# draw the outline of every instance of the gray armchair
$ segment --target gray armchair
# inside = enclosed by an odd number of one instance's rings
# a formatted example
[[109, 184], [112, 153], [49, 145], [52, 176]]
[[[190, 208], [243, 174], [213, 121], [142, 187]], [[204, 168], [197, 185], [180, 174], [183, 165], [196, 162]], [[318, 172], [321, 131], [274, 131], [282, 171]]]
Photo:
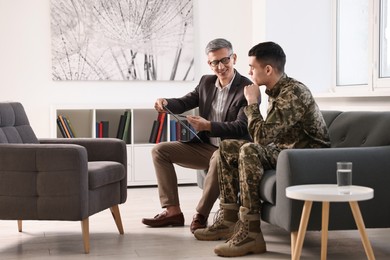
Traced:
[[96, 139], [91, 138], [53, 139], [37, 139], [30, 125], [23, 107], [20, 103], [0, 103], [0, 219], [7, 220], [18, 220], [18, 226], [20, 233], [22, 229], [22, 220], [50, 220], [81, 221], [84, 246], [85, 253], [89, 253], [89, 216], [106, 209], [110, 208], [120, 234], [124, 233], [118, 205], [125, 202], [127, 197], [127, 162], [126, 145], [122, 140], [110, 138]]

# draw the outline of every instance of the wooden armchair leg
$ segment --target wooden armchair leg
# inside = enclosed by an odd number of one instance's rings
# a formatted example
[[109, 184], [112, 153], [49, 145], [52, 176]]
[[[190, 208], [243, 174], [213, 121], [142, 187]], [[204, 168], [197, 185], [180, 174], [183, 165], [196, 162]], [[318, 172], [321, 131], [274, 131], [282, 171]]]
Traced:
[[110, 208], [110, 209], [114, 219], [117, 227], [120, 234], [124, 234], [124, 231], [121, 219], [121, 217], [118, 205], [116, 205]]
[[18, 231], [21, 232], [22, 232], [22, 220], [17, 220], [18, 227]]
[[89, 235], [89, 218], [86, 218], [81, 221], [82, 232], [84, 247], [85, 253], [88, 254], [90, 250]]

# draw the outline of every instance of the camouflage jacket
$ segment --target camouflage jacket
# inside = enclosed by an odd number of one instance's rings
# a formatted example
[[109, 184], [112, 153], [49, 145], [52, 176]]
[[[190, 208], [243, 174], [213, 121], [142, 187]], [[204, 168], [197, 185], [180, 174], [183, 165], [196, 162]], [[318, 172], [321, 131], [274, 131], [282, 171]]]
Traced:
[[270, 90], [266, 90], [266, 93], [269, 97], [267, 116], [264, 121], [257, 104], [253, 104], [246, 107], [244, 111], [248, 119], [248, 130], [255, 143], [263, 145], [273, 146], [281, 149], [296, 148], [318, 148], [330, 146], [328, 131], [322, 115], [310, 91], [304, 84], [284, 74], [274, 87]]

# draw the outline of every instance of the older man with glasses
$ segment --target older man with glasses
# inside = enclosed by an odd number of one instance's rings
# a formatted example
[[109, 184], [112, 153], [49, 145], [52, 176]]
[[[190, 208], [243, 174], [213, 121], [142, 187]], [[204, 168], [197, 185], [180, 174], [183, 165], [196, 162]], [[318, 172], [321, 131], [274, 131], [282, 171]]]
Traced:
[[219, 191], [216, 164], [217, 150], [222, 139], [250, 139], [247, 129], [247, 118], [242, 110], [247, 104], [244, 94], [244, 87], [252, 82], [247, 78], [239, 74], [234, 68], [237, 57], [230, 42], [225, 39], [217, 38], [208, 43], [205, 50], [207, 57], [207, 61], [214, 75], [206, 75], [202, 76], [196, 88], [191, 92], [180, 98], [160, 98], [156, 100], [154, 107], [159, 112], [164, 112], [168, 110], [172, 113], [179, 114], [198, 107], [199, 116], [189, 115], [185, 118], [196, 131], [201, 140], [194, 138], [187, 142], [174, 141], [170, 142], [163, 142], [155, 145], [152, 151], [152, 156], [158, 183], [158, 189], [161, 206], [166, 210], [152, 218], [142, 218], [142, 223], [151, 227], [184, 226], [184, 217], [180, 207], [177, 180], [174, 164], [189, 168], [200, 170], [208, 170], [204, 183], [203, 194], [196, 208], [197, 212], [194, 216], [190, 228], [192, 233], [197, 229], [206, 227], [209, 214], [219, 195]]

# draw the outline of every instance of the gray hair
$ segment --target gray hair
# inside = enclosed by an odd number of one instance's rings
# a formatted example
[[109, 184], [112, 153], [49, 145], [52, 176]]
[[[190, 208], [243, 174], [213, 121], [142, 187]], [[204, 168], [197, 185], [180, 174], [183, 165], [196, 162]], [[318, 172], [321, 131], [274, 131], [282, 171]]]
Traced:
[[223, 48], [227, 48], [229, 51], [229, 53], [233, 53], [233, 48], [231, 43], [225, 39], [221, 38], [217, 38], [209, 42], [206, 47], [205, 50], [206, 55], [210, 54], [208, 53], [210, 52], [218, 50]]

